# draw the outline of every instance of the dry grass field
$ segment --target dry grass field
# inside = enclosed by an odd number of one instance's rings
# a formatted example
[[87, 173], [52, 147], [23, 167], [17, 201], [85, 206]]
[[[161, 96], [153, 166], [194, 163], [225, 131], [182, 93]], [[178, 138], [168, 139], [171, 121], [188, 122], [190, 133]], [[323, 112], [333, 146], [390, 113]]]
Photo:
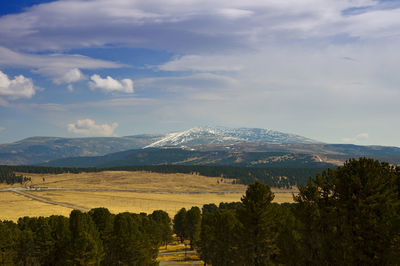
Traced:
[[27, 198], [21, 195], [18, 195], [12, 192], [0, 192], [0, 220], [11, 220], [16, 221], [19, 217], [28, 216], [48, 216], [53, 214], [56, 215], [61, 215], [68, 216], [71, 211], [71, 209], [65, 207], [49, 204], [47, 204]]
[[[224, 179], [185, 174], [165, 174], [145, 172], [106, 171], [98, 173], [62, 174], [57, 175], [51, 174], [23, 174], [32, 178], [32, 182], [25, 186], [77, 189], [98, 189], [133, 190], [137, 192], [115, 191], [27, 191], [31, 194], [53, 202], [69, 203], [87, 209], [98, 207], [105, 207], [114, 213], [129, 211], [137, 213], [142, 212], [150, 213], [154, 210], [161, 209], [166, 211], [172, 216], [182, 207], [189, 208], [193, 206], [201, 206], [205, 204], [212, 203], [239, 201], [246, 189], [246, 185], [232, 184], [232, 179]], [[69, 208], [41, 202], [10, 192], [0, 192], [0, 219], [15, 220], [23, 216], [48, 216], [54, 214], [69, 215], [71, 209]], [[292, 193], [276, 193], [274, 202], [292, 202]], [[3, 184], [0, 188], [6, 188]], [[14, 184], [14, 188], [19, 186]]]
[[51, 174], [22, 174], [32, 178], [32, 185], [39, 186], [43, 186], [55, 188], [82, 188], [121, 189], [153, 190], [166, 191], [166, 190], [173, 191], [244, 191], [246, 186], [238, 184], [232, 184], [233, 179], [225, 179], [221, 182], [217, 183], [221, 178], [207, 177], [188, 174], [167, 174], [138, 171], [134, 172], [124, 171], [105, 171], [99, 172], [74, 174], [66, 173], [57, 175]]

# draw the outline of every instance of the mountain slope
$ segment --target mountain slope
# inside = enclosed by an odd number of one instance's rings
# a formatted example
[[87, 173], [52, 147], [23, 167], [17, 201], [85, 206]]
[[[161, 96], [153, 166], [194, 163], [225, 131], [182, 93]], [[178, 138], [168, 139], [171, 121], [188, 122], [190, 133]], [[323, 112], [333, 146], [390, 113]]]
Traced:
[[400, 148], [395, 147], [373, 146], [365, 146], [338, 144], [287, 144], [265, 143], [238, 143], [234, 144], [221, 144], [195, 145], [184, 149], [180, 148], [152, 148], [132, 150], [108, 154], [104, 156], [66, 158], [48, 162], [41, 165], [63, 167], [112, 167], [121, 166], [175, 164], [184, 165], [216, 165], [239, 166], [264, 167], [291, 167], [289, 168], [326, 167], [341, 164], [346, 160], [350, 158], [356, 158], [365, 156], [374, 158], [382, 161], [386, 161], [395, 165], [400, 164]]
[[318, 161], [316, 157], [311, 154], [298, 154], [283, 152], [248, 152], [244, 151], [240, 152], [224, 151], [199, 151], [176, 148], [165, 148], [161, 149], [153, 148], [146, 149], [132, 150], [110, 154], [103, 156], [66, 158], [53, 161], [43, 164], [43, 166], [62, 167], [80, 167], [84, 168], [89, 167], [107, 168], [121, 166], [174, 164], [177, 165], [206, 165], [229, 166], [273, 167], [304, 168], [333, 167], [334, 165]]
[[174, 146], [178, 146], [182, 147], [187, 146], [203, 144], [233, 143], [242, 142], [267, 142], [289, 144], [299, 143], [303, 144], [310, 143], [318, 143], [317, 141], [300, 136], [267, 129], [253, 128], [237, 128], [215, 127], [197, 127], [181, 132], [173, 133], [169, 134], [164, 138], [149, 145], [145, 148], [155, 147]]
[[116, 152], [133, 149], [143, 148], [145, 146], [156, 141], [165, 135], [136, 135], [138, 136], [118, 137], [106, 137], [84, 138], [69, 138], [47, 137], [35, 137], [29, 138], [16, 142], [8, 144], [0, 144], [0, 164], [35, 164], [57, 159], [62, 158], [81, 156], [96, 156]]
[[400, 163], [400, 148], [379, 146], [363, 146], [348, 144], [325, 144], [300, 136], [266, 129], [246, 128], [239, 128], [235, 129], [220, 127], [199, 127], [176, 133], [155, 135], [140, 135], [124, 137], [104, 138], [72, 138], [38, 137], [30, 138], [13, 143], [0, 145], [0, 164], [41, 164], [52, 161], [49, 165], [76, 167], [122, 165], [176, 164], [215, 165], [267, 166], [280, 164], [270, 158], [287, 163], [291, 160], [297, 165], [302, 159], [305, 165], [317, 163], [342, 164], [347, 158], [365, 156], [389, 162], [396, 165]]

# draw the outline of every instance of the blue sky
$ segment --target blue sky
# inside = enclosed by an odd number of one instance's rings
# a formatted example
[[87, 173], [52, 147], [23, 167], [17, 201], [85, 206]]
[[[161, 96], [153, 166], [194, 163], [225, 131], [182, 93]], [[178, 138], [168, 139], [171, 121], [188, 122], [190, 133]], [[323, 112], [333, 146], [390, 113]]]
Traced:
[[240, 1], [180, 0], [172, 1], [150, 0], [85, 0], [35, 1], [24, 0], [3, 2], [0, 8], [0, 144], [32, 136], [117, 136], [176, 131], [203, 125], [237, 127], [259, 127], [299, 134], [322, 141], [336, 143], [376, 144], [400, 146], [399, 130], [400, 60], [400, 5], [397, 1], [351, 0], [256, 0]]

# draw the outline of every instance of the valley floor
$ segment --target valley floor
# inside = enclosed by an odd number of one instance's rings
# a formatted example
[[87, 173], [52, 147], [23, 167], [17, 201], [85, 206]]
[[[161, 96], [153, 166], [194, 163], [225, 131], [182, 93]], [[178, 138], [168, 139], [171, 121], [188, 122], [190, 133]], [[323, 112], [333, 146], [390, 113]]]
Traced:
[[[168, 212], [172, 218], [181, 207], [190, 208], [194, 206], [201, 206], [205, 204], [212, 203], [239, 201], [246, 189], [246, 186], [232, 183], [232, 179], [225, 179], [183, 174], [164, 174], [144, 172], [127, 172], [123, 171], [115, 172], [108, 171], [97, 173], [65, 174], [54, 175], [38, 174], [23, 174], [32, 178], [32, 182], [21, 186], [11, 186], [1, 185], [0, 192], [0, 220], [16, 220], [20, 217], [27, 216], [47, 216], [55, 214], [68, 216], [72, 209], [87, 210], [98, 207], [107, 207], [112, 213], [129, 212], [139, 213], [143, 212], [150, 213], [155, 210], [160, 209]], [[292, 195], [297, 190], [289, 191], [275, 190], [275, 202], [292, 202]]]

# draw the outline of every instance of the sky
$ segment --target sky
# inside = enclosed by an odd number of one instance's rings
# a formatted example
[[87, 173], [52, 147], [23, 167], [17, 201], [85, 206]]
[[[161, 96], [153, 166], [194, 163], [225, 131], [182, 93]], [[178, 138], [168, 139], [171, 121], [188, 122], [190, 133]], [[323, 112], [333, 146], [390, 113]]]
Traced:
[[0, 6], [0, 144], [34, 136], [84, 137], [89, 136], [123, 136], [147, 133], [161, 133], [179, 131], [199, 126], [254, 127], [298, 134], [324, 142], [400, 146], [400, 106], [397, 102], [400, 98], [400, 1], [356, 0], [167, 0], [61, 0], [57, 1], [22, 0], [18, 1], [5, 1]]

